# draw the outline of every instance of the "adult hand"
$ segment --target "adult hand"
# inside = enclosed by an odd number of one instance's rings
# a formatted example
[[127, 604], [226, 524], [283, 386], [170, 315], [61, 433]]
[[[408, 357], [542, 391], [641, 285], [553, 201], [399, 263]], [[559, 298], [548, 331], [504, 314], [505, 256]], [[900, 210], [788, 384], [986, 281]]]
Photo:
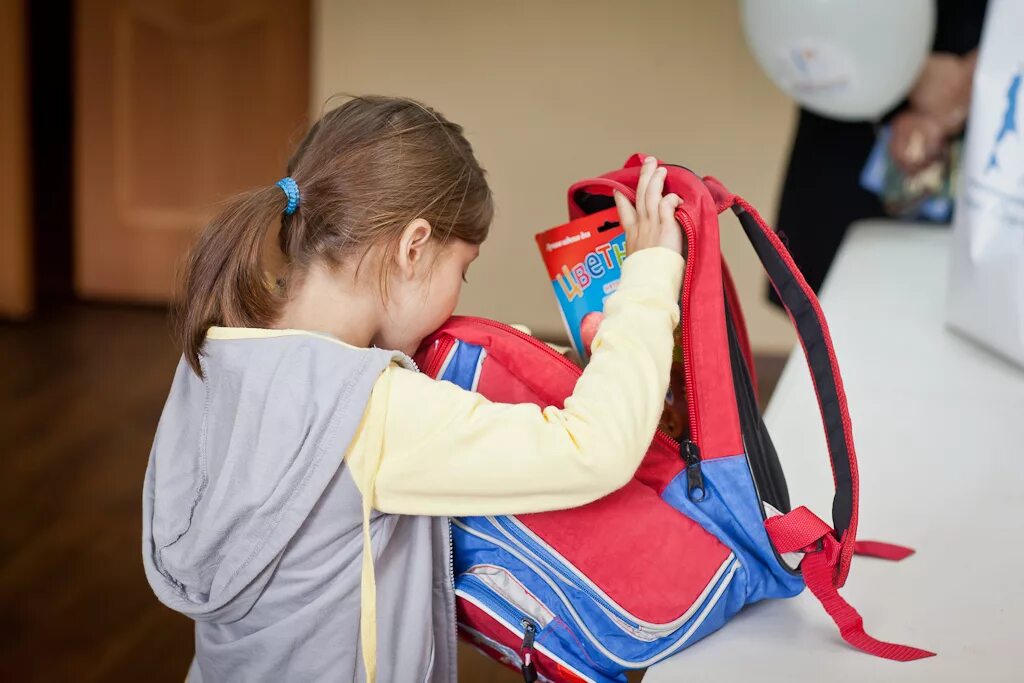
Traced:
[[942, 155], [946, 147], [946, 135], [944, 127], [931, 116], [914, 110], [907, 110], [895, 116], [892, 122], [892, 132], [889, 144], [890, 156], [899, 168], [908, 174], [914, 174], [928, 166]]
[[914, 110], [929, 116], [941, 125], [945, 134], [950, 135], [958, 133], [962, 130], [969, 109], [976, 51], [962, 57], [951, 53], [933, 53], [929, 56], [909, 98], [911, 106]]

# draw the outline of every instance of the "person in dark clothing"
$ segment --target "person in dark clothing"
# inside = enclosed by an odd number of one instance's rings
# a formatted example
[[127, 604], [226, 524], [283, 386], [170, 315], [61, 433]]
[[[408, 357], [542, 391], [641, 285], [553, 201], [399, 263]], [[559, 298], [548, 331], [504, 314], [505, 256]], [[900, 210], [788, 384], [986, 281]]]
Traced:
[[[782, 192], [776, 226], [812, 289], [818, 291], [849, 225], [858, 220], [887, 215], [878, 197], [860, 186], [859, 177], [876, 139], [877, 124], [869, 122], [848, 122], [828, 119], [801, 108]], [[882, 118], [893, 126], [889, 152], [896, 164], [910, 172], [921, 169], [937, 157], [951, 138], [962, 134], [969, 101], [971, 78], [986, 7], [985, 0], [937, 0], [936, 33], [931, 54], [908, 99]], [[769, 285], [769, 298], [778, 305], [779, 301]]]

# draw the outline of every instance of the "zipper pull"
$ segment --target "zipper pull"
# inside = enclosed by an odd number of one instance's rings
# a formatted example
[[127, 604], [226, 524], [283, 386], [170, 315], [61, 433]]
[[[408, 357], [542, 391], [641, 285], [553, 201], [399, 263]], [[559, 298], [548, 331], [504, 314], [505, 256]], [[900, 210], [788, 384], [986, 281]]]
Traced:
[[688, 496], [693, 502], [698, 503], [703, 501], [706, 494], [704, 481], [701, 468], [701, 458], [699, 448], [691, 439], [684, 439], [680, 444], [682, 457], [686, 465], [687, 477], [687, 490]]
[[532, 660], [533, 651], [533, 647], [536, 635], [536, 627], [534, 623], [528, 619], [522, 619], [521, 624], [524, 630], [524, 636], [521, 650], [522, 656], [522, 660], [521, 669], [523, 677], [525, 683], [535, 683], [538, 679], [536, 668]]

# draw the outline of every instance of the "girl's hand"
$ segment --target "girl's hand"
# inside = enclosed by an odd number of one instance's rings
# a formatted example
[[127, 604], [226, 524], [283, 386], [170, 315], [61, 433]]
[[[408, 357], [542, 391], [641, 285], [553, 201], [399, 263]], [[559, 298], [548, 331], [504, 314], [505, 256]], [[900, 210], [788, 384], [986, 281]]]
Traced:
[[627, 254], [632, 254], [644, 249], [661, 246], [682, 254], [683, 244], [682, 227], [674, 218], [675, 209], [681, 204], [681, 199], [675, 194], [662, 195], [667, 169], [658, 166], [654, 157], [647, 157], [643, 163], [637, 188], [635, 208], [620, 192], [614, 192], [614, 197], [619, 214], [621, 224], [625, 232]]

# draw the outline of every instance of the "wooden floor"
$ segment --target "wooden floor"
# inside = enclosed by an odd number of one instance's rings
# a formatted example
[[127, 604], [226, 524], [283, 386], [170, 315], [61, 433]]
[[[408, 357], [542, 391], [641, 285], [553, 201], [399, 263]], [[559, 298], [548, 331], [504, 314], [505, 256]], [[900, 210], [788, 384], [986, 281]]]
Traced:
[[[78, 681], [143, 681], [153, 683], [182, 682], [192, 653], [191, 622], [159, 605], [146, 584], [141, 563], [141, 485], [151, 442], [177, 359], [165, 312], [153, 309], [75, 306], [26, 324], [0, 324], [0, 513], [0, 681]], [[521, 681], [521, 677], [489, 662], [467, 647], [460, 652], [461, 681], [484, 682]], [[768, 357], [758, 363], [766, 396], [775, 384], [782, 360]]]

